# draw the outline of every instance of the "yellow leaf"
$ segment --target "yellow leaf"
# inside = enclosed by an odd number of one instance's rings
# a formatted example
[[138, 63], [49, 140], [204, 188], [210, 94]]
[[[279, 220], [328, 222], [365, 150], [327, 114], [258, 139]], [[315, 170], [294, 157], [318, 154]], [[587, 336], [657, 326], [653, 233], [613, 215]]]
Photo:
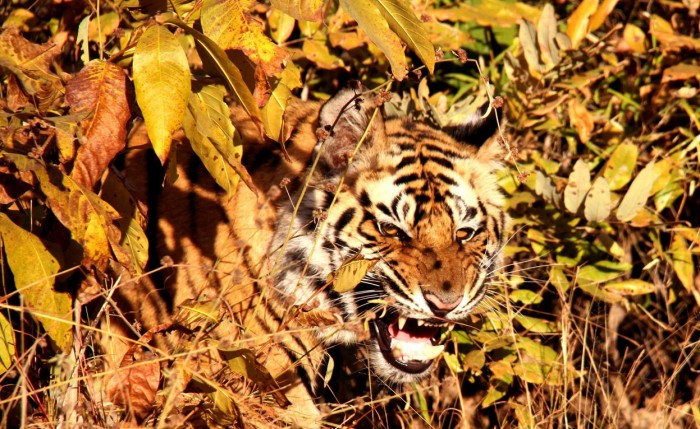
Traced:
[[320, 21], [323, 17], [323, 7], [326, 1], [322, 0], [271, 0], [272, 5], [282, 11], [298, 20], [309, 21]]
[[623, 31], [623, 39], [630, 50], [635, 53], [642, 54], [647, 53], [647, 43], [646, 36], [643, 30], [633, 24], [627, 23]]
[[638, 149], [636, 145], [631, 143], [623, 143], [618, 145], [610, 156], [603, 169], [603, 175], [608, 181], [610, 189], [614, 191], [623, 188], [632, 178], [638, 156]]
[[271, 76], [282, 71], [284, 61], [288, 55], [287, 50], [277, 45], [265, 35], [263, 24], [254, 18], [249, 12], [256, 2], [252, 0], [203, 0], [201, 21], [203, 32], [225, 50], [241, 50], [248, 56], [251, 61], [262, 68], [267, 76]]
[[407, 75], [407, 62], [400, 39], [391, 29], [385, 18], [383, 17], [374, 0], [340, 0], [341, 7], [357, 22], [360, 27], [368, 36], [381, 50], [390, 62], [393, 75], [397, 80], [401, 80]]
[[302, 46], [302, 51], [307, 59], [316, 64], [319, 68], [328, 70], [337, 69], [345, 66], [345, 65], [342, 59], [332, 54], [329, 49], [325, 41], [326, 40], [306, 39]]
[[654, 284], [637, 279], [631, 279], [627, 280], [609, 283], [604, 286], [604, 290], [626, 296], [637, 295], [642, 295], [654, 292], [655, 288]]
[[162, 164], [164, 165], [169, 155], [172, 133], [181, 127], [191, 88], [189, 64], [184, 51], [176, 37], [164, 27], [155, 25], [149, 28], [139, 39], [134, 53], [133, 64], [133, 77], [137, 102], [142, 111], [152, 145]]
[[594, 128], [594, 124], [592, 115], [578, 99], [575, 98], [570, 100], [568, 107], [568, 114], [570, 122], [577, 132], [582, 143], [587, 143], [590, 139], [591, 134]]
[[652, 187], [658, 176], [654, 167], [654, 162], [652, 161], [639, 173], [630, 186], [627, 192], [623, 198], [617, 210], [616, 216], [619, 221], [626, 222], [632, 220], [644, 206], [651, 192]]
[[276, 7], [272, 7], [268, 16], [268, 22], [272, 39], [278, 44], [286, 42], [293, 32], [296, 26], [296, 22], [294, 18]]
[[411, 8], [410, 2], [406, 0], [375, 0], [377, 7], [386, 20], [390, 27], [424, 63], [431, 74], [433, 73], [435, 62], [435, 49], [427, 36], [427, 32], [422, 23], [416, 16]]
[[218, 46], [215, 42], [200, 32], [188, 26], [178, 19], [171, 18], [167, 22], [176, 25], [192, 36], [201, 48], [202, 59], [206, 64], [208, 61], [218, 70], [235, 99], [244, 109], [260, 132], [260, 136], [263, 137], [263, 127], [258, 106], [252, 93], [246, 84], [240, 71], [228, 57], [222, 48]]
[[580, 158], [575, 164], [569, 178], [569, 180], [564, 192], [564, 204], [567, 210], [574, 214], [577, 213], [585, 199], [585, 197], [591, 186], [590, 177], [590, 171], [586, 163]]
[[183, 127], [193, 150], [201, 160], [205, 167], [220, 186], [231, 196], [235, 191], [240, 177], [236, 168], [240, 165], [243, 149], [238, 135], [229, 117], [229, 107], [224, 101], [225, 91], [222, 86], [214, 85], [209, 85], [201, 87], [195, 87], [191, 95], [183, 123]]
[[102, 199], [111, 206], [119, 213], [120, 217], [116, 222], [122, 234], [120, 244], [128, 253], [131, 261], [137, 274], [142, 274], [145, 267], [148, 261], [149, 253], [149, 241], [144, 229], [146, 227], [147, 221], [144, 215], [137, 206], [135, 197], [130, 193], [125, 184], [116, 174], [110, 173], [102, 184], [101, 193]]
[[589, 32], [591, 17], [598, 8], [599, 4], [598, 0], [583, 0], [570, 16], [567, 21], [567, 28], [566, 33], [570, 39], [573, 48], [577, 48], [579, 44]]
[[610, 187], [609, 189], [608, 181], [603, 177], [598, 177], [594, 182], [586, 197], [584, 207], [584, 214], [587, 220], [594, 222], [604, 221], [609, 216], [611, 208]]
[[285, 142], [288, 136], [284, 135], [284, 129], [283, 124], [284, 113], [291, 98], [292, 100], [292, 90], [302, 87], [301, 80], [300, 70], [294, 63], [290, 62], [276, 80], [273, 84], [272, 93], [265, 107], [261, 108], [261, 114], [267, 135], [274, 140], [281, 143]]
[[593, 15], [590, 19], [589, 26], [589, 32], [596, 31], [605, 21], [608, 16], [614, 9], [618, 1], [619, 0], [603, 0], [601, 5]]
[[0, 313], [0, 375], [4, 374], [8, 370], [12, 367], [14, 359], [16, 342], [12, 326], [2, 313]]
[[694, 285], [694, 278], [695, 276], [693, 260], [691, 253], [684, 238], [678, 234], [674, 234], [670, 247], [670, 255], [674, 270], [681, 283], [687, 290], [692, 292]]
[[39, 238], [13, 223], [7, 215], [0, 213], [0, 237], [16, 287], [25, 300], [26, 310], [38, 319], [50, 337], [62, 351], [68, 352], [72, 345], [73, 333], [72, 316], [72, 297], [67, 293], [54, 291], [55, 277], [60, 269], [60, 264], [48, 250]]
[[368, 272], [379, 260], [367, 260], [359, 253], [347, 260], [333, 273], [329, 274], [328, 279], [329, 282], [333, 281], [333, 288], [336, 292], [343, 293], [354, 289], [362, 280]]

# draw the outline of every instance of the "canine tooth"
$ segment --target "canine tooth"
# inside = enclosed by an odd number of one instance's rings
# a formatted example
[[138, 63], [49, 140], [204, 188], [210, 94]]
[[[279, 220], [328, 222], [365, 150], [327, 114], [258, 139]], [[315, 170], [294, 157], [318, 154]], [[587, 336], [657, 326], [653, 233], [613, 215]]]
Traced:
[[423, 348], [423, 350], [424, 356], [426, 360], [430, 360], [434, 359], [440, 355], [443, 351], [445, 347], [445, 345], [439, 345], [435, 346], [427, 346]]
[[407, 317], [405, 316], [399, 316], [398, 320], [398, 324], [399, 330], [403, 330], [404, 327], [407, 321]]
[[447, 332], [449, 332], [453, 330], [455, 326], [455, 323], [448, 323], [446, 328]]

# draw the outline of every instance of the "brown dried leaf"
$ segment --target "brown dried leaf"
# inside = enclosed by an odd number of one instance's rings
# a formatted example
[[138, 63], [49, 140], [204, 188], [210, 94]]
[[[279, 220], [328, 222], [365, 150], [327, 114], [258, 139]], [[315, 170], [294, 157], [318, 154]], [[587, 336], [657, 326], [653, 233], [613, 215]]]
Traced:
[[161, 376], [160, 365], [154, 353], [146, 351], [141, 351], [140, 345], [134, 345], [127, 353], [122, 360], [119, 368], [113, 376], [106, 382], [105, 393], [118, 405], [129, 409], [137, 418], [142, 419], [151, 413], [160, 381]]
[[691, 64], [680, 63], [667, 68], [663, 72], [662, 83], [681, 80], [686, 81], [694, 78], [696, 79], [700, 78], [700, 66]]
[[66, 101], [73, 114], [89, 112], [90, 116], [80, 122], [82, 134], [71, 177], [79, 183], [91, 188], [101, 177], [114, 157], [125, 147], [127, 122], [130, 118], [131, 113], [126, 93], [127, 89], [126, 75], [120, 67], [109, 62], [93, 61], [80, 71], [68, 84], [66, 90]]
[[568, 103], [568, 112], [570, 123], [576, 130], [582, 143], [587, 143], [589, 140], [594, 127], [593, 116], [579, 100], [574, 98]]

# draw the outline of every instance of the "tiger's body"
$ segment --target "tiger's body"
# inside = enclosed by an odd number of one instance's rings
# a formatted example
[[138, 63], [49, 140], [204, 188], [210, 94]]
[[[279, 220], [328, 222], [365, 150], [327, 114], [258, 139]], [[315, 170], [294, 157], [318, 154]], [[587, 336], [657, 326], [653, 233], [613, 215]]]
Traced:
[[[324, 105], [302, 102], [289, 107], [284, 122], [292, 132], [286, 144], [288, 159], [279, 151], [258, 140], [249, 120], [233, 111], [234, 122], [244, 141], [245, 164], [252, 175], [255, 192], [241, 184], [232, 198], [216, 188], [201, 167], [194, 168], [188, 154], [179, 154], [179, 178], [173, 187], [162, 190], [154, 216], [157, 220], [159, 257], [167, 255], [176, 263], [163, 280], [175, 306], [188, 299], [221, 299], [226, 316], [216, 335], [239, 347], [263, 347], [265, 354], [259, 356], [292, 403], [292, 411], [308, 426], [321, 418], [312, 400], [314, 380], [322, 363], [327, 344], [362, 344], [368, 349], [370, 372], [389, 383], [414, 382], [428, 373], [444, 347], [437, 342], [446, 328], [465, 319], [484, 296], [504, 242], [507, 219], [495, 175], [500, 167], [501, 150], [495, 139], [488, 139], [495, 131], [495, 116], [474, 115], [469, 122], [445, 132], [405, 118], [383, 119], [372, 96], [357, 96], [353, 90], [343, 90]], [[344, 262], [359, 255], [376, 263], [360, 283], [350, 291], [337, 292], [329, 280]], [[316, 310], [338, 315], [339, 323], [309, 327], [295, 320], [299, 312]]]

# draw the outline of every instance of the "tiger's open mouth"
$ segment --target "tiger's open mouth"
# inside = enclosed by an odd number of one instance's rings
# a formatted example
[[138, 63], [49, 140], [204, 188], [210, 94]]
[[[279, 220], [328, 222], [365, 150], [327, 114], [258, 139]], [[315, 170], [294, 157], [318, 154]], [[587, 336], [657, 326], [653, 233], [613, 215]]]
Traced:
[[371, 332], [376, 341], [381, 352], [386, 361], [396, 368], [410, 374], [419, 374], [428, 370], [444, 349], [444, 344], [439, 344], [443, 333], [451, 327], [446, 322], [433, 319], [416, 319], [398, 315], [390, 315], [383, 318], [375, 319], [370, 322], [372, 328]]

